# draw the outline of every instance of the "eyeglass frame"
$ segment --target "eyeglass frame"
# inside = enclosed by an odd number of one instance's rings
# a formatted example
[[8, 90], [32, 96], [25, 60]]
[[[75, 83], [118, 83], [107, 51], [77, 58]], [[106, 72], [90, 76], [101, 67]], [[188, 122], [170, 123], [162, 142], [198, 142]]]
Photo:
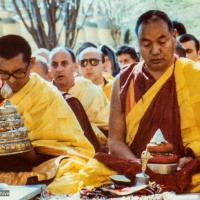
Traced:
[[[23, 68], [14, 71], [15, 72], [9, 73], [6, 72], [5, 74], [3, 70], [0, 70], [0, 78], [3, 79], [9, 80], [12, 75], [15, 79], [21, 79], [25, 77], [26, 77], [30, 62], [28, 62], [25, 67], [25, 68], [22, 69], [26, 70], [23, 72], [21, 73], [23, 73], [23, 77], [16, 77], [15, 73], [20, 70]], [[8, 77], [7, 78], [1, 77], [1, 74], [8, 75]], [[1, 73], [2, 72], [4, 73]]]
[[[99, 65], [100, 62], [102, 62], [102, 60], [95, 58], [91, 58], [87, 59], [83, 59], [79, 61], [80, 66], [83, 68], [87, 67], [88, 65], [88, 63], [92, 66], [94, 67], [98, 65]], [[98, 61], [98, 64], [95, 65], [91, 64], [91, 60], [95, 60]], [[84, 61], [87, 61], [87, 64], [84, 66], [80, 63]]]

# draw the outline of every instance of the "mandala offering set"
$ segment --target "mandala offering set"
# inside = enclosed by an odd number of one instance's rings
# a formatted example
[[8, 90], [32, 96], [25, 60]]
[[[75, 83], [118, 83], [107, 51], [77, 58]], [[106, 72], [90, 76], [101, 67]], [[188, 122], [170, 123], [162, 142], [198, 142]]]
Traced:
[[29, 151], [31, 150], [31, 143], [29, 139], [27, 134], [28, 130], [23, 126], [23, 123], [20, 116], [17, 112], [17, 111], [16, 107], [11, 104], [7, 99], [8, 97], [12, 95], [12, 90], [10, 86], [5, 82], [1, 89], [1, 96], [5, 99], [3, 104], [4, 105], [0, 107], [0, 156], [10, 155], [12, 154], [16, 154]]
[[6, 101], [3, 106], [0, 107], [0, 155], [4, 155], [15, 154], [23, 152], [29, 151], [31, 147], [31, 144], [27, 134], [28, 131], [24, 126], [19, 114], [17, 112], [16, 107], [12, 105], [7, 101]]
[[151, 154], [150, 158], [148, 162], [148, 167], [153, 171], [160, 174], [169, 174], [176, 170], [177, 166], [178, 156], [173, 153], [173, 146], [169, 142], [165, 140], [162, 133], [160, 129], [158, 129], [148, 145], [147, 146], [147, 151]]

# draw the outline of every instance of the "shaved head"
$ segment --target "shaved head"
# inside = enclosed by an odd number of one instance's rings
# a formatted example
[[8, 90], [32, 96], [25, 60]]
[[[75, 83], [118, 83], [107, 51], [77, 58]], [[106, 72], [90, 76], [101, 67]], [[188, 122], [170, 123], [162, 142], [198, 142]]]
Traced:
[[82, 51], [81, 52], [78, 56], [78, 60], [82, 60], [84, 55], [90, 53], [94, 53], [98, 55], [99, 55], [99, 57], [103, 58], [103, 53], [98, 49], [93, 47], [89, 47], [87, 48]]

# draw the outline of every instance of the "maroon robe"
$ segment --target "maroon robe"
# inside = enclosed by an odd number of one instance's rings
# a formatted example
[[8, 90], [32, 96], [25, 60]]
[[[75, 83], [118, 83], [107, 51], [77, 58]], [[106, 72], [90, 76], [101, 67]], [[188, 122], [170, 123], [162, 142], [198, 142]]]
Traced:
[[75, 115], [82, 129], [83, 130], [86, 137], [94, 147], [95, 151], [98, 152], [107, 152], [107, 147], [104, 146], [100, 144], [92, 128], [87, 115], [82, 105], [78, 99], [67, 93], [63, 93], [63, 96], [68, 104], [71, 108]]
[[[173, 72], [168, 80], [164, 83], [160, 90], [156, 95], [142, 118], [140, 122], [138, 130], [132, 143], [130, 148], [135, 155], [139, 158], [143, 150], [145, 150], [147, 145], [157, 129], [160, 128], [162, 131], [165, 138], [168, 142], [172, 143], [174, 147], [174, 151], [179, 157], [188, 156], [194, 156], [194, 155], [191, 149], [184, 149], [181, 135], [180, 122], [180, 116], [178, 103], [177, 99], [176, 90], [175, 77]], [[134, 87], [135, 101], [141, 100], [146, 92], [156, 81], [145, 69], [144, 67], [136, 71], [133, 65], [123, 71], [120, 77], [120, 96], [122, 108], [122, 112], [125, 112], [125, 103], [127, 91], [129, 85], [132, 79], [134, 80]], [[186, 191], [191, 181], [191, 176], [199, 170], [200, 166], [200, 158], [196, 158], [190, 162], [180, 171], [176, 172], [172, 174], [163, 175], [157, 174], [148, 169], [147, 168], [147, 172], [150, 176], [151, 180], [155, 180], [156, 182], [165, 186], [167, 190], [173, 190], [177, 192], [182, 192]], [[112, 169], [117, 171], [122, 174], [126, 175], [133, 179], [135, 176], [135, 174], [141, 171], [141, 166], [133, 161], [127, 160], [123, 158], [117, 158], [116, 156], [101, 154], [97, 154], [95, 158], [102, 162]]]

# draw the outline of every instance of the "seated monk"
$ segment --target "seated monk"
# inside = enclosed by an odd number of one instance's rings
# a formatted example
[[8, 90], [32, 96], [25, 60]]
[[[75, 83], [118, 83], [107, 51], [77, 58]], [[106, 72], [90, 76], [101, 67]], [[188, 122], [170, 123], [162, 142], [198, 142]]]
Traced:
[[200, 192], [200, 91], [200, 86], [198, 83], [200, 79], [200, 66], [192, 61], [184, 58], [176, 59], [174, 55], [175, 49], [175, 37], [171, 22], [167, 15], [160, 10], [145, 12], [138, 20], [136, 26], [136, 32], [138, 39], [140, 52], [144, 61], [126, 68], [115, 81], [111, 101], [111, 112], [109, 126], [109, 139], [108, 143], [111, 154], [106, 154], [100, 153], [95, 155], [95, 159], [91, 159], [87, 164], [79, 173], [83, 182], [83, 186], [98, 186], [106, 182], [109, 176], [117, 173], [126, 175], [133, 180], [136, 174], [142, 171], [140, 161], [141, 153], [145, 150], [147, 145], [157, 129], [161, 129], [166, 140], [173, 145], [175, 154], [179, 157], [177, 169], [174, 173], [165, 175], [157, 174], [148, 169], [146, 173], [150, 176], [150, 180], [165, 186], [166, 190], [172, 190], [179, 193], [188, 192]]
[[64, 93], [68, 93], [75, 97], [80, 101], [84, 108], [88, 117], [92, 127], [98, 139], [101, 144], [106, 144], [107, 142], [108, 123], [109, 109], [109, 103], [100, 88], [99, 88], [90, 81], [82, 77], [74, 77], [74, 65], [76, 65], [75, 60], [75, 56], [71, 49], [62, 47], [56, 47], [51, 51], [50, 58], [50, 65], [53, 78], [53, 83], [60, 91]]
[[[44, 80], [36, 74], [30, 75], [31, 66], [34, 64], [34, 58], [31, 59], [31, 49], [27, 41], [22, 37], [15, 35], [8, 35], [0, 37], [0, 77], [3, 86], [7, 84], [7, 87], [11, 88], [13, 93], [8, 99], [16, 107], [17, 111], [21, 116], [25, 126], [28, 130], [28, 136], [32, 145], [31, 151], [20, 154], [0, 156], [0, 182], [9, 184], [20, 185], [47, 181], [52, 181], [48, 187], [49, 190], [55, 193], [59, 193], [63, 192], [68, 193], [74, 192], [74, 189], [69, 185], [66, 189], [65, 182], [60, 182], [64, 174], [70, 174], [68, 181], [75, 184], [76, 173], [86, 164], [88, 160], [94, 156], [94, 149], [85, 136], [74, 114], [56, 87]], [[1, 104], [3, 101], [2, 95], [0, 96]], [[82, 183], [76, 182], [77, 186]]]

